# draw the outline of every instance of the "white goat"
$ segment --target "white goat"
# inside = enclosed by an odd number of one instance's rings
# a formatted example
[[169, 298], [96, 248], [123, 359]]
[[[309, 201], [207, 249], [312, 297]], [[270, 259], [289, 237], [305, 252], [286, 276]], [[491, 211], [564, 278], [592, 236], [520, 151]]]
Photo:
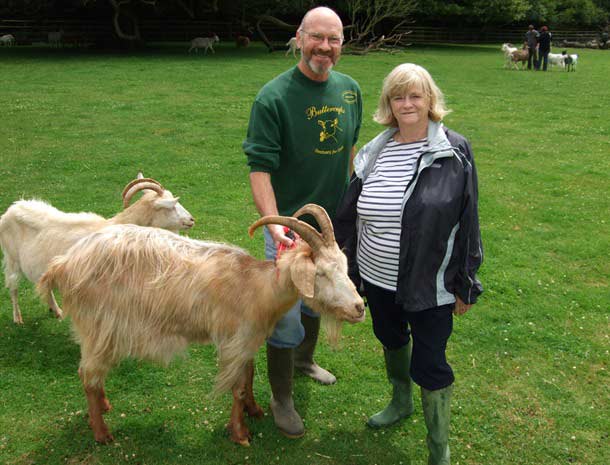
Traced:
[[551, 66], [558, 66], [562, 68], [565, 68], [564, 57], [562, 54], [550, 53], [548, 55], [548, 64]]
[[291, 52], [296, 59], [296, 51], [299, 49], [296, 37], [293, 37], [285, 44], [288, 48], [284, 56], [288, 56], [290, 52]]
[[509, 43], [504, 43], [501, 48], [501, 49], [504, 54], [505, 58], [505, 62], [504, 67], [508, 69], [511, 65], [512, 59], [512, 54], [513, 52], [519, 50], [511, 44]]
[[11, 47], [15, 44], [15, 37], [11, 34], [7, 34], [0, 36], [0, 45], [4, 46]]
[[48, 33], [48, 42], [51, 46], [52, 47], [56, 47], [58, 48], [62, 46], [62, 42], [64, 31], [63, 33], [63, 29], [58, 30], [60, 31], [53, 31]]
[[214, 42], [219, 42], [219, 39], [217, 35], [212, 36], [214, 37], [200, 37], [194, 38], [191, 42], [191, 46], [189, 49], [189, 54], [194, 48], [197, 54], [198, 53], [198, 49], [203, 48], [206, 55], [209, 48], [214, 54], [215, 52], [213, 46]]
[[[108, 220], [94, 213], [65, 213], [40, 200], [21, 200], [14, 202], [0, 218], [0, 245], [4, 258], [5, 285], [10, 291], [13, 308], [13, 321], [17, 324], [24, 324], [18, 301], [18, 285], [22, 274], [32, 282], [36, 282], [47, 268], [52, 258], [65, 252], [77, 241], [88, 234], [114, 224], [134, 224], [159, 227], [176, 231], [193, 227], [194, 221], [191, 216], [171, 193], [163, 188], [158, 182], [147, 178], [139, 178], [129, 183], [123, 192], [124, 210]], [[62, 318], [62, 312], [53, 297], [50, 302], [50, 309], [58, 318]], [[142, 190], [148, 190], [140, 199], [129, 207], [129, 202], [136, 193]]]
[[310, 213], [318, 220], [322, 233], [294, 217], [264, 216], [249, 227], [249, 234], [264, 224], [278, 224], [290, 227], [302, 237], [296, 248], [285, 251], [274, 261], [258, 261], [241, 249], [231, 245], [193, 240], [162, 230], [129, 225], [112, 226], [83, 238], [64, 255], [56, 258], [38, 283], [38, 292], [48, 300], [54, 287], [62, 293], [65, 313], [70, 315], [81, 349], [79, 373], [86, 393], [90, 422], [96, 441], [106, 443], [113, 439], [101, 415], [111, 408], [104, 391], [104, 381], [109, 369], [127, 356], [167, 362], [190, 343], [215, 343], [220, 365], [215, 392], [219, 393], [232, 388], [234, 401], [228, 426], [232, 441], [249, 446], [250, 434], [244, 420], [244, 409], [251, 416], [261, 417], [263, 413], [255, 401], [252, 389], [254, 356], [281, 317], [301, 297], [307, 305], [324, 315], [330, 339], [337, 340], [341, 321], [358, 322], [364, 320], [364, 303], [347, 274], [347, 259], [336, 244], [331, 222], [323, 208], [310, 204], [300, 209], [294, 216]]

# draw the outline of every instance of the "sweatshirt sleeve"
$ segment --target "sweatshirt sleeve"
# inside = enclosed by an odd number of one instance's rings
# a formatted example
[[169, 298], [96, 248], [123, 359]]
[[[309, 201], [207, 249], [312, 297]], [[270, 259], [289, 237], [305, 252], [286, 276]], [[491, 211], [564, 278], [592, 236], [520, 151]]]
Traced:
[[252, 106], [246, 138], [242, 145], [242, 147], [247, 157], [251, 172], [267, 172], [269, 173], [278, 169], [280, 162], [281, 139], [279, 123], [280, 119], [276, 111], [263, 103], [257, 99]]

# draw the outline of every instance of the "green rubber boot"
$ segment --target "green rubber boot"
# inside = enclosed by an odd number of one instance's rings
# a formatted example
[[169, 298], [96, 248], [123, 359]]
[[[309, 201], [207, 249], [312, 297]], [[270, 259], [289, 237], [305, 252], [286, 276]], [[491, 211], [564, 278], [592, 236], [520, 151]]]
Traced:
[[411, 341], [405, 346], [396, 350], [389, 350], [384, 348], [384, 355], [386, 366], [387, 376], [393, 388], [393, 392], [391, 401], [385, 409], [375, 414], [368, 419], [367, 425], [374, 428], [380, 428], [392, 425], [409, 416], [413, 413], [414, 409], [412, 397], [412, 381], [409, 374], [411, 358]]
[[321, 367], [314, 361], [313, 356], [317, 343], [320, 330], [321, 317], [314, 317], [301, 313], [301, 322], [305, 330], [305, 336], [303, 342], [294, 350], [294, 367], [302, 373], [316, 381], [324, 385], [328, 385], [336, 383], [336, 377], [329, 371]]
[[439, 390], [429, 391], [423, 388], [421, 389], [424, 417], [428, 432], [426, 440], [429, 451], [428, 465], [450, 465], [450, 451], [448, 443], [450, 420], [450, 400], [453, 387], [451, 385], [447, 387]]
[[272, 393], [270, 404], [271, 411], [276, 425], [282, 434], [290, 438], [298, 438], [304, 435], [304, 425], [302, 420], [294, 406], [292, 391], [293, 387], [293, 349], [289, 348], [277, 348], [267, 343], [267, 359], [268, 375]]

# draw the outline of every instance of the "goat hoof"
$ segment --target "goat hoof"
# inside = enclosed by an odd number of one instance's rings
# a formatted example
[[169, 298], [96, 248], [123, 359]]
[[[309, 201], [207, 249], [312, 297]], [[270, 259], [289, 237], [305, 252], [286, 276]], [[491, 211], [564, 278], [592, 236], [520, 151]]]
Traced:
[[102, 432], [94, 434], [95, 440], [98, 443], [103, 444], [107, 444], [114, 441], [114, 437], [107, 431], [103, 432]]

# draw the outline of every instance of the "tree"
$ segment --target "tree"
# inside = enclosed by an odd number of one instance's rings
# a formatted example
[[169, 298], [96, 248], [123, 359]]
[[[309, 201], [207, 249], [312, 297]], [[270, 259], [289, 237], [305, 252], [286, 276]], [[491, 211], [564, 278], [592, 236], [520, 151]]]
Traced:
[[345, 28], [348, 35], [345, 46], [348, 52], [360, 54], [390, 46], [409, 45], [405, 42], [410, 31], [405, 31], [403, 27], [412, 22], [410, 18], [416, 8], [417, 0], [346, 0], [345, 5], [349, 19], [351, 23]]

